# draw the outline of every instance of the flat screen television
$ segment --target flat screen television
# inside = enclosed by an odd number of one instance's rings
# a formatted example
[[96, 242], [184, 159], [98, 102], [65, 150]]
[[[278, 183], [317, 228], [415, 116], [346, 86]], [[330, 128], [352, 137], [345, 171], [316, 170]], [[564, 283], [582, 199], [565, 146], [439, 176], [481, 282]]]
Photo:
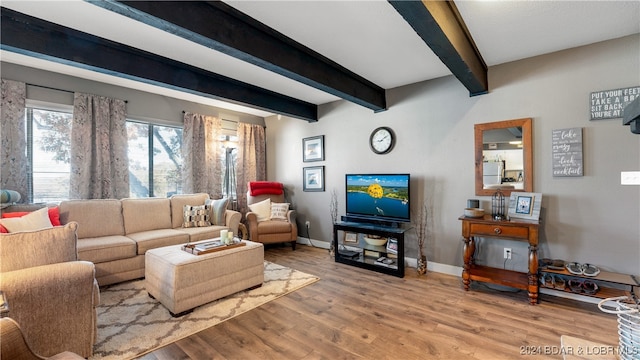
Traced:
[[346, 216], [351, 219], [361, 219], [365, 221], [369, 220], [392, 223], [403, 222], [410, 222], [410, 174], [345, 174], [346, 192]]

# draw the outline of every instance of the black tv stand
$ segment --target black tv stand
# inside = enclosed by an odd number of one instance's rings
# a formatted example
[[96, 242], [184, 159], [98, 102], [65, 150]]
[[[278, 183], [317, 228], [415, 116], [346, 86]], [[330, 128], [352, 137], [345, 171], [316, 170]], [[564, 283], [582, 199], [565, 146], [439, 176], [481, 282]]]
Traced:
[[[384, 226], [359, 222], [344, 221], [345, 217], [342, 217], [343, 221], [334, 223], [333, 230], [333, 239], [335, 251], [335, 261], [337, 262], [399, 277], [404, 277], [404, 243], [405, 233], [411, 227], [399, 227]], [[375, 245], [367, 241], [368, 234], [385, 239], [384, 244]], [[392, 242], [393, 246], [387, 246], [387, 242]]]
[[365, 218], [349, 216], [341, 216], [341, 222], [357, 223], [370, 224], [384, 227], [399, 228], [402, 226], [399, 222], [395, 222], [376, 219], [369, 218]]

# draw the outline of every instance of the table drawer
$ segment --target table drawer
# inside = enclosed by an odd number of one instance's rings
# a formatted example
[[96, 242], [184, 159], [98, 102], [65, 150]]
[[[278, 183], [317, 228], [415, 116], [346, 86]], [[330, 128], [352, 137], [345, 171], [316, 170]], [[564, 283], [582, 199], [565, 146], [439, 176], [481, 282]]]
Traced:
[[498, 225], [490, 224], [485, 224], [472, 223], [470, 226], [470, 231], [471, 235], [478, 235], [495, 236], [511, 238], [528, 239], [529, 235], [529, 229], [526, 227], [515, 227]]

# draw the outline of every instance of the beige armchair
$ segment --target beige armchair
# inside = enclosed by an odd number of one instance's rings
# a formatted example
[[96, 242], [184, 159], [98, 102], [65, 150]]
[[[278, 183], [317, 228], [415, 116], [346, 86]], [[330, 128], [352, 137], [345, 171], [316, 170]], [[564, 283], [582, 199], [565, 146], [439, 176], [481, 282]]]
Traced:
[[9, 306], [8, 316], [18, 322], [32, 350], [39, 355], [48, 357], [68, 350], [86, 358], [92, 355], [97, 329], [96, 307], [99, 303], [99, 290], [95, 277], [95, 269], [93, 263], [84, 261], [77, 261], [76, 237], [77, 223], [72, 222], [64, 226], [35, 231], [0, 234], [0, 287]]
[[0, 340], [0, 359], [25, 360], [39, 360], [43, 359], [56, 360], [80, 360], [85, 359], [74, 353], [66, 351], [47, 358], [38, 355], [33, 352], [24, 336], [18, 324], [12, 319], [7, 317], [5, 318], [0, 318]]
[[[290, 242], [293, 250], [295, 249], [297, 238], [296, 210], [288, 210], [286, 214], [286, 220], [270, 220], [258, 221], [258, 215], [251, 211], [247, 212], [245, 216], [250, 240], [255, 242], [266, 243], [264, 244]], [[251, 188], [247, 193], [247, 204], [249, 205], [258, 203], [267, 199], [270, 199], [272, 203], [285, 203], [284, 194], [264, 194], [253, 196], [251, 194]]]

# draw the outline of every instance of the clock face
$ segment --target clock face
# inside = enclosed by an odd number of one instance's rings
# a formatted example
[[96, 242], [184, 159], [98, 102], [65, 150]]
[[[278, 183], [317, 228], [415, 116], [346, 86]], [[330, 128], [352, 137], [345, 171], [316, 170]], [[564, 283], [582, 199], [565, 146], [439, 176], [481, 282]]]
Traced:
[[370, 146], [373, 152], [379, 154], [383, 154], [387, 153], [391, 151], [395, 143], [395, 137], [393, 132], [390, 128], [386, 127], [380, 127], [373, 131], [370, 137]]

